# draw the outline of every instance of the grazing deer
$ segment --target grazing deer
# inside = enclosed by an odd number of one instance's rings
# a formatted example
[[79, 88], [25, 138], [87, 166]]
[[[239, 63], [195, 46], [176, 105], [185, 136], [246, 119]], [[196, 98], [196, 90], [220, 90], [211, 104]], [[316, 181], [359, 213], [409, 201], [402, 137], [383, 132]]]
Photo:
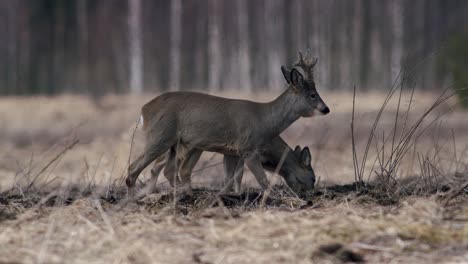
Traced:
[[[288, 186], [295, 192], [300, 193], [300, 192], [313, 189], [315, 184], [315, 174], [311, 164], [311, 154], [308, 147], [302, 149], [298, 145], [293, 151], [281, 137], [276, 137], [271, 144], [261, 155], [261, 161], [263, 168], [271, 172], [276, 172], [278, 169], [278, 174], [284, 178]], [[224, 155], [224, 160], [225, 182], [224, 190], [231, 190], [233, 182], [235, 192], [239, 193], [241, 189], [241, 184], [243, 175], [244, 163], [242, 160], [237, 157]]]
[[[298, 145], [293, 151], [281, 137], [276, 137], [267, 147], [263, 153], [260, 153], [260, 160], [264, 169], [272, 172], [278, 169], [278, 173], [284, 178], [287, 184], [293, 191], [298, 192], [313, 189], [315, 182], [315, 174], [311, 164], [311, 156], [308, 147], [301, 149]], [[183, 160], [188, 158], [176, 153], [175, 146], [167, 153], [156, 160], [151, 171], [152, 176], [151, 183], [156, 184], [160, 171], [164, 168], [164, 175], [172, 187], [180, 186], [181, 182], [177, 176], [179, 170]], [[223, 190], [228, 191], [234, 186], [235, 192], [240, 192], [240, 188], [242, 180], [244, 163], [237, 158], [226, 155], [224, 159], [225, 182]], [[189, 182], [191, 179], [189, 174], [189, 179], [182, 179], [182, 182]], [[284, 161], [281, 160], [285, 154]]]
[[[192, 170], [203, 151], [217, 152], [242, 159], [260, 184], [263, 190], [269, 185], [261, 163], [261, 155], [272, 141], [276, 137], [300, 117], [311, 117], [317, 113], [328, 114], [330, 111], [317, 92], [313, 78], [313, 68], [318, 60], [303, 59], [301, 52], [299, 62], [309, 70], [305, 71], [306, 78], [294, 67], [290, 72], [282, 65], [281, 70], [289, 86], [285, 92], [271, 102], [265, 103], [254, 102], [246, 100], [230, 99], [194, 92], [171, 92], [160, 95], [142, 107], [142, 113], [143, 129], [146, 135], [146, 145], [143, 153], [129, 165], [126, 183], [130, 196], [134, 196], [137, 177], [145, 167], [169, 150], [173, 146], [178, 146], [177, 152], [181, 149], [187, 158], [182, 161], [180, 175], [182, 179], [189, 178]], [[187, 192], [191, 193], [191, 187], [187, 185]]]

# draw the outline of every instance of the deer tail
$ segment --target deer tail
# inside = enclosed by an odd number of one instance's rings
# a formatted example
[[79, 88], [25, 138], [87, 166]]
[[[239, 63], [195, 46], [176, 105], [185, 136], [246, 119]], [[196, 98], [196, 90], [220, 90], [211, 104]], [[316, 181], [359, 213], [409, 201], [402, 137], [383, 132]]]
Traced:
[[145, 111], [142, 111], [140, 117], [139, 121], [139, 125], [141, 125], [143, 130], [145, 131], [147, 129], [149, 121], [148, 122], [147, 115], [146, 116]]

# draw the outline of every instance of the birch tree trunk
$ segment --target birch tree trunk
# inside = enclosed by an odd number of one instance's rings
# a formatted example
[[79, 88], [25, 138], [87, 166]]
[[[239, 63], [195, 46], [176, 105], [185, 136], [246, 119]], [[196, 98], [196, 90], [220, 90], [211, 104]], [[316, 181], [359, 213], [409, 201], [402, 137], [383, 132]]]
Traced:
[[207, 46], [206, 45], [207, 36], [208, 36], [206, 28], [207, 21], [206, 14], [206, 9], [203, 7], [199, 7], [198, 15], [197, 16], [198, 18], [196, 22], [196, 34], [195, 41], [196, 39], [195, 52], [195, 62], [198, 66], [194, 68], [195, 73], [194, 88], [199, 89], [206, 89], [206, 79], [205, 75], [207, 70], [206, 55]]
[[219, 14], [221, 10], [220, 5], [220, 1], [216, 0], [209, 0], [209, 11], [208, 32], [209, 36], [208, 41], [208, 55], [209, 59], [208, 63], [209, 75], [209, 87], [210, 91], [215, 91], [220, 89], [220, 78], [222, 62], [221, 53], [220, 25], [220, 14]]
[[292, 27], [290, 29], [293, 33], [293, 39], [289, 41], [294, 44], [291, 50], [295, 51], [293, 54], [301, 49], [302, 51], [307, 48], [312, 48], [310, 47], [306, 47], [306, 42], [304, 41], [305, 37], [304, 30], [304, 5], [303, 0], [292, 1], [293, 8], [291, 10]]
[[396, 78], [400, 72], [402, 66], [401, 64], [403, 44], [403, 9], [401, 0], [392, 0], [391, 12], [393, 35], [391, 50], [391, 81], [393, 82]]
[[65, 23], [64, 4], [59, 4], [55, 8], [53, 15], [54, 26], [53, 37], [54, 56], [53, 57], [53, 70], [51, 83], [53, 84], [49, 88], [50, 94], [56, 94], [60, 88], [63, 92], [65, 90], [64, 79], [65, 79], [66, 67], [64, 62], [65, 52]]
[[[7, 54], [6, 50], [7, 44], [6, 38], [1, 38], [0, 41], [0, 90], [1, 94], [7, 94], [6, 88], [7, 78], [8, 73], [7, 72]], [[8, 18], [6, 8], [6, 2], [4, 1], [0, 1], [0, 35], [6, 36], [7, 34], [7, 30]]]
[[130, 89], [132, 93], [141, 93], [143, 90], [143, 59], [141, 39], [141, 0], [128, 0], [129, 8], [129, 31], [128, 38], [129, 36], [130, 58]]
[[85, 91], [88, 89], [89, 83], [88, 69], [89, 65], [88, 60], [88, 23], [87, 0], [76, 1], [77, 18], [78, 30], [79, 41], [78, 50], [78, 61], [76, 77], [78, 86], [77, 90], [81, 91]]
[[358, 87], [362, 87], [362, 80], [360, 79], [362, 67], [356, 67], [356, 63], [361, 62], [361, 48], [360, 46], [361, 42], [360, 37], [362, 36], [364, 24], [363, 21], [363, 0], [356, 0], [352, 2], [354, 3], [352, 16], [351, 17], [350, 23], [352, 23], [351, 32], [352, 38], [351, 47], [352, 53], [350, 57], [351, 59], [350, 63], [352, 79], [348, 80], [352, 83], [349, 84], [353, 86], [355, 85]]
[[314, 77], [318, 83], [319, 87], [326, 89], [330, 89], [331, 64], [331, 39], [332, 21], [331, 14], [332, 16], [331, 1], [324, 1], [316, 0], [313, 2], [312, 17], [312, 21], [315, 33], [311, 36], [312, 38], [311, 42], [313, 47], [312, 50], [312, 56], [318, 57], [318, 63], [314, 72]]
[[28, 18], [29, 14], [29, 6], [22, 2], [19, 7], [18, 13], [19, 27], [22, 29], [19, 34], [18, 39], [18, 48], [20, 52], [18, 54], [18, 88], [16, 92], [18, 94], [28, 94], [28, 88], [31, 76], [30, 75], [30, 41], [29, 22]]
[[349, 41], [351, 36], [349, 33], [351, 30], [351, 26], [348, 19], [349, 17], [349, 13], [352, 7], [351, 5], [353, 2], [348, 1], [346, 2], [340, 4], [342, 5], [334, 5], [333, 7], [335, 11], [338, 16], [335, 16], [336, 24], [336, 30], [340, 36], [337, 41], [338, 52], [336, 52], [335, 58], [332, 63], [335, 65], [333, 74], [335, 79], [333, 86], [334, 89], [344, 88], [345, 86], [350, 87], [352, 86], [347, 84], [351, 78], [351, 66], [349, 63], [351, 54], [350, 45]]
[[240, 88], [244, 91], [251, 92], [250, 60], [249, 39], [249, 27], [248, 29], [249, 22], [247, 12], [247, 0], [237, 0], [236, 3], [237, 3], [238, 17], [237, 15], [238, 23], [239, 45], [238, 54], [240, 82]]
[[[369, 81], [369, 87], [374, 89], [377, 88], [383, 89], [388, 86], [386, 81], [384, 79], [385, 72], [384, 68], [386, 64], [384, 60], [383, 45], [382, 34], [376, 15], [371, 17], [372, 22], [370, 26], [370, 39], [371, 43], [370, 56], [370, 61], [369, 68], [371, 77]], [[377, 2], [372, 1], [370, 4], [371, 14], [378, 14], [379, 8]], [[380, 65], [380, 67], [375, 67], [375, 65]]]
[[268, 70], [268, 89], [276, 90], [280, 89], [283, 82], [282, 79], [282, 75], [279, 69], [284, 62], [284, 17], [282, 13], [284, 7], [283, 5], [283, 1], [279, 0], [270, 0], [265, 2], [265, 9], [266, 37], [268, 41], [268, 47], [269, 51], [268, 56], [268, 64], [266, 69]]
[[[425, 25], [424, 20], [425, 16], [425, 10], [426, 0], [414, 0], [409, 2], [408, 1], [404, 2], [405, 6], [405, 17], [404, 25], [405, 29], [404, 36], [404, 47], [405, 53], [408, 57], [408, 61], [409, 65], [416, 65], [421, 59], [425, 57], [424, 53], [425, 49], [424, 29]], [[422, 66], [418, 66], [412, 74], [405, 76], [410, 84], [418, 88], [423, 88], [423, 80], [418, 79], [417, 75], [421, 73]]]
[[14, 94], [16, 87], [17, 89], [18, 71], [17, 73], [18, 65], [17, 55], [18, 51], [17, 49], [18, 41], [18, 37], [17, 19], [17, 15], [18, 1], [9, 1], [7, 4], [7, 33], [6, 37], [7, 45], [7, 72], [6, 80], [7, 79], [6, 85], [7, 89], [7, 94]]
[[181, 63], [181, 46], [182, 26], [181, 22], [182, 16], [182, 6], [181, 0], [172, 0], [170, 8], [171, 12], [170, 17], [170, 59], [169, 82], [169, 87], [171, 91], [176, 91], [180, 89], [181, 77], [180, 71]]

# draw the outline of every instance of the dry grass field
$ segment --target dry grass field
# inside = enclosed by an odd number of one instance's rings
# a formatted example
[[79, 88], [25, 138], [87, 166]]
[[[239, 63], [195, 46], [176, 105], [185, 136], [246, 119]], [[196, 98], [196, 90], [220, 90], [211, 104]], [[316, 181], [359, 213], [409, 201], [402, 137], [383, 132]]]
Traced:
[[[242, 194], [218, 195], [223, 176], [221, 154], [204, 153], [192, 176], [195, 191], [193, 197], [175, 201], [164, 176], [159, 178], [158, 191], [131, 202], [126, 200], [126, 188], [122, 182], [129, 159], [133, 159], [141, 150], [143, 141], [140, 129], [136, 128], [140, 107], [154, 96], [107, 96], [96, 103], [84, 97], [72, 96], [25, 98], [0, 98], [0, 263], [330, 263], [353, 262], [382, 263], [468, 263], [468, 127], [467, 112], [457, 107], [450, 108], [457, 101], [453, 98], [443, 102], [416, 127], [407, 144], [402, 144], [413, 126], [437, 98], [439, 94], [416, 92], [411, 100], [411, 93], [404, 93], [398, 108], [398, 92], [390, 101], [382, 114], [369, 147], [365, 165], [362, 161], [374, 121], [385, 98], [385, 93], [356, 94], [354, 140], [358, 164], [362, 169], [362, 184], [355, 184], [351, 126], [353, 103], [353, 93], [328, 93], [321, 95], [331, 108], [331, 114], [298, 121], [282, 134], [290, 146], [309, 146], [312, 153], [312, 162], [318, 181], [314, 191], [298, 196], [289, 192], [277, 175], [268, 175], [275, 185], [268, 197], [263, 197], [256, 182], [246, 169]], [[251, 96], [226, 93], [223, 96], [267, 101], [275, 95], [268, 94]], [[141, 191], [151, 175], [147, 168], [140, 177], [137, 186]], [[395, 150], [404, 145], [406, 151], [399, 156]]]

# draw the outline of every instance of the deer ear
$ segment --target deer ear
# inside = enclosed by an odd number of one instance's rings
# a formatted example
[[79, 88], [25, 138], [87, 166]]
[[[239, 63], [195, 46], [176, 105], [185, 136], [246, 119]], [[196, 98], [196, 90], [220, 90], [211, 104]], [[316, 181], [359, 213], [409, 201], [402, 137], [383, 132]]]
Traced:
[[301, 153], [301, 147], [298, 145], [297, 145], [294, 150], [294, 154], [298, 157], [300, 157]]
[[291, 83], [298, 88], [302, 88], [303, 84], [303, 76], [297, 69], [293, 68], [291, 71], [290, 76]]
[[290, 80], [291, 74], [291, 72], [290, 71], [285, 68], [287, 67], [281, 66], [281, 70], [286, 81], [288, 85], [291, 83], [291, 78]]
[[301, 160], [304, 165], [309, 166], [311, 162], [311, 155], [310, 151], [308, 147], [306, 147], [302, 150], [301, 155]]

